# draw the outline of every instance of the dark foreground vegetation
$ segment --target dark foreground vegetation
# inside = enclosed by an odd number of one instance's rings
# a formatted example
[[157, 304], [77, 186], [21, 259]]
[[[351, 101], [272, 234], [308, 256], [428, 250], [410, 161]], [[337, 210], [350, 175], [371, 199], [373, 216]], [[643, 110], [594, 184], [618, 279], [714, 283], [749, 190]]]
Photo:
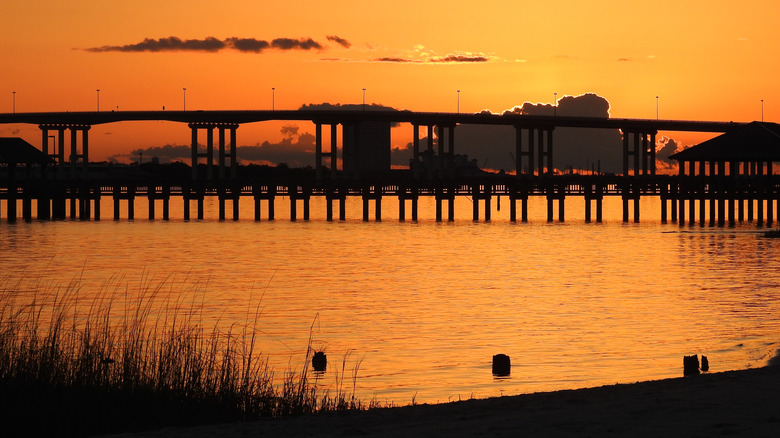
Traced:
[[329, 389], [318, 389], [319, 377], [308, 374], [306, 364], [299, 372], [287, 370], [280, 382], [275, 382], [273, 372], [256, 348], [257, 313], [247, 326], [236, 330], [207, 329], [199, 320], [197, 306], [183, 311], [181, 303], [160, 308], [160, 285], [133, 296], [133, 304], [116, 304], [119, 300], [101, 297], [84, 304], [78, 298], [78, 283], [62, 288], [45, 287], [45, 293], [40, 293], [40, 286], [0, 278], [0, 428], [3, 436], [87, 436], [95, 434], [138, 431], [170, 426], [183, 426], [220, 422], [234, 422], [266, 417], [304, 414], [323, 411], [368, 408], [354, 396], [354, 374], [350, 394], [344, 387], [344, 372]]

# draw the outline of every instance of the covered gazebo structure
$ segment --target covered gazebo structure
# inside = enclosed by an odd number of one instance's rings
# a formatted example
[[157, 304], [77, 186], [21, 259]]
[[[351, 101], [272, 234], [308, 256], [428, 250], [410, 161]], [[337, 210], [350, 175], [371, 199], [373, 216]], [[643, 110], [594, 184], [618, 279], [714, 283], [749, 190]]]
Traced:
[[696, 205], [698, 200], [699, 223], [704, 225], [706, 217], [706, 205], [709, 201], [709, 223], [714, 226], [715, 221], [722, 226], [727, 219], [731, 226], [737, 221], [744, 222], [747, 210], [747, 222], [756, 221], [759, 226], [771, 225], [775, 216], [780, 217], [780, 177], [774, 168], [780, 161], [780, 125], [775, 123], [753, 122], [670, 156], [679, 163], [679, 180], [678, 195], [680, 224], [685, 223], [685, 204], [687, 200], [690, 224], [696, 223]]
[[[29, 143], [19, 137], [0, 137], [0, 196], [6, 203], [7, 216], [8, 221], [15, 221], [17, 212], [17, 200], [22, 199], [23, 218], [31, 219], [31, 212], [32, 198], [39, 197], [36, 193], [35, 180], [45, 179], [46, 173], [46, 167], [55, 163], [52, 159]], [[19, 167], [23, 165], [26, 167], [22, 172]]]
[[[0, 164], [4, 171], [1, 175], [0, 178], [5, 179], [12, 180], [18, 177], [17, 172], [17, 166], [24, 165], [28, 168], [26, 178], [30, 178], [32, 174], [31, 168], [38, 167], [44, 169], [47, 165], [54, 164], [54, 160], [32, 145], [21, 138], [15, 137], [0, 137]], [[37, 174], [43, 176], [43, 170]]]

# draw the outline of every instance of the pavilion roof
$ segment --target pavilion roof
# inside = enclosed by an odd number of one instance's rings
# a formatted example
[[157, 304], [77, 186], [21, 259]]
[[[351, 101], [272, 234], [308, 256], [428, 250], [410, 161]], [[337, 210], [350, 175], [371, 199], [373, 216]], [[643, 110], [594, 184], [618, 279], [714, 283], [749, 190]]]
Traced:
[[669, 157], [680, 162], [685, 161], [773, 161], [780, 161], [780, 124], [764, 122], [752, 122], [742, 127], [731, 130], [721, 135], [674, 154]]
[[16, 137], [0, 137], [0, 163], [12, 165], [19, 164], [47, 164], [55, 162], [52, 159], [32, 145], [20, 138]]

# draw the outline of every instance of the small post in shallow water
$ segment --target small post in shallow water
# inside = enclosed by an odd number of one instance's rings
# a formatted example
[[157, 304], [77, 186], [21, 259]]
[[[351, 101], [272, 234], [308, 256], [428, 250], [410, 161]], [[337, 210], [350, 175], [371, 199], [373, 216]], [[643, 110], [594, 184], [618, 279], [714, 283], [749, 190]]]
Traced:
[[326, 370], [327, 364], [327, 357], [325, 353], [321, 351], [314, 353], [312, 360], [312, 364], [314, 371], [323, 372]]
[[504, 377], [510, 375], [511, 367], [511, 362], [510, 357], [504, 354], [498, 354], [493, 356], [492, 368], [492, 372], [494, 376]]
[[700, 374], [699, 367], [699, 361], [697, 355], [690, 356], [684, 356], [684, 362], [683, 360], [684, 368], [684, 376]]
[[702, 372], [708, 372], [709, 370], [709, 365], [707, 356], [702, 355], [701, 360], [701, 366], [700, 368]]

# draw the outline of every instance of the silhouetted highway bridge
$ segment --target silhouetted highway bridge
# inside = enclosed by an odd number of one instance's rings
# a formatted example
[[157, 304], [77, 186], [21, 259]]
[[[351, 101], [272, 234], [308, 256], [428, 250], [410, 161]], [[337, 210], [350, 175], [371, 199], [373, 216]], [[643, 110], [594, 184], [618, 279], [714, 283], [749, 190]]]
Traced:
[[[633, 202], [633, 221], [639, 221], [639, 202], [642, 196], [659, 196], [662, 201], [661, 219], [686, 223], [686, 201], [689, 223], [730, 224], [746, 219], [762, 225], [773, 223], [775, 203], [780, 211], [778, 184], [774, 175], [743, 177], [695, 177], [655, 175], [655, 137], [658, 131], [729, 132], [745, 123], [696, 121], [548, 116], [417, 112], [376, 110], [369, 107], [366, 111], [324, 110], [270, 111], [121, 111], [0, 114], [0, 123], [38, 124], [42, 132], [42, 151], [59, 163], [45, 178], [0, 182], [0, 198], [7, 200], [7, 219], [16, 220], [17, 203], [21, 203], [23, 219], [31, 220], [34, 203], [40, 219], [65, 218], [70, 203], [70, 218], [100, 219], [100, 198], [114, 198], [114, 219], [120, 218], [120, 202], [127, 201], [127, 217], [133, 218], [135, 197], [148, 198], [150, 219], [155, 217], [155, 202], [163, 202], [163, 219], [168, 219], [170, 197], [183, 197], [184, 219], [190, 219], [190, 201], [197, 201], [197, 218], [203, 218], [203, 199], [211, 195], [219, 199], [220, 219], [226, 218], [226, 202], [232, 202], [233, 219], [238, 219], [238, 203], [243, 198], [253, 198], [256, 220], [261, 220], [263, 201], [267, 206], [266, 219], [273, 219], [276, 197], [290, 198], [290, 219], [298, 220], [298, 205], [302, 203], [304, 220], [309, 219], [309, 199], [317, 195], [327, 199], [327, 220], [334, 220], [334, 200], [339, 202], [339, 219], [344, 220], [346, 199], [354, 196], [363, 200], [363, 220], [369, 220], [369, 202], [374, 202], [375, 220], [381, 220], [381, 200], [388, 195], [399, 199], [399, 220], [406, 220], [406, 203], [411, 203], [411, 220], [417, 220], [417, 201], [420, 196], [436, 197], [436, 220], [443, 220], [443, 204], [447, 204], [447, 220], [454, 220], [454, 199], [467, 196], [473, 203], [473, 220], [480, 220], [480, 200], [484, 206], [483, 218], [490, 221], [491, 199], [502, 196], [510, 201], [510, 220], [517, 220], [517, 201], [520, 201], [520, 220], [527, 221], [528, 196], [546, 196], [548, 221], [554, 220], [554, 203], [558, 202], [558, 220], [564, 220], [564, 199], [571, 196], [584, 196], [586, 221], [591, 222], [592, 202], [596, 202], [596, 222], [601, 222], [603, 196], [620, 196], [623, 201], [623, 219], [628, 222]], [[92, 125], [123, 121], [167, 121], [187, 123], [192, 131], [192, 179], [178, 181], [95, 179], [88, 175], [88, 131]], [[313, 177], [292, 181], [245, 181], [237, 177], [236, 130], [240, 124], [274, 120], [309, 121], [316, 125], [316, 151]], [[331, 162], [337, 166], [338, 125], [342, 125], [342, 162], [357, 162], [354, 155], [360, 154], [356, 127], [368, 122], [409, 123], [413, 128], [414, 155], [410, 172], [377, 174], [323, 168], [323, 155], [330, 154]], [[555, 175], [553, 163], [553, 130], [560, 127], [573, 128], [620, 129], [623, 133], [623, 175]], [[516, 127], [516, 168], [525, 170], [517, 175], [485, 175], [461, 178], [452, 172], [455, 128], [458, 124], [507, 125]], [[428, 135], [427, 153], [439, 163], [434, 170], [421, 160], [419, 126], [437, 130], [438, 152], [434, 151], [432, 135]], [[331, 125], [331, 152], [322, 152], [322, 125]], [[206, 152], [202, 152], [197, 139], [199, 130], [207, 130]], [[49, 132], [58, 132], [56, 151], [49, 153]], [[71, 131], [71, 153], [66, 161], [65, 130]], [[218, 163], [214, 163], [214, 129], [218, 130]], [[78, 133], [82, 133], [81, 152], [77, 151]], [[230, 132], [229, 151], [224, 133]], [[704, 205], [710, 205], [708, 218]], [[694, 205], [699, 204], [698, 219]]]

